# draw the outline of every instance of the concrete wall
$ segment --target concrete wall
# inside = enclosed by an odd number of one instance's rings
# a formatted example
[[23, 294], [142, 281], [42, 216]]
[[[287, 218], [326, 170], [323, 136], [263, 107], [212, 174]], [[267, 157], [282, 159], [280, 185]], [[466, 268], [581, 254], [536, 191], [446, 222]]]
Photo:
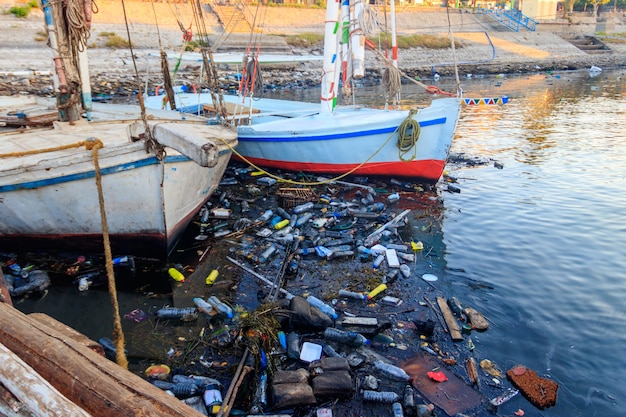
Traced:
[[522, 3], [521, 12], [525, 15], [532, 19], [537, 20], [552, 20], [556, 18], [557, 12], [557, 0], [524, 0], [520, 3]]

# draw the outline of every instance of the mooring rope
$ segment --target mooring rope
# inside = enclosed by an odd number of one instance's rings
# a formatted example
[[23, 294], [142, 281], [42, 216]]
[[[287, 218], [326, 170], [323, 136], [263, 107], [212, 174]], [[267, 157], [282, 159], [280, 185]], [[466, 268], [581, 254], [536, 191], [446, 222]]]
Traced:
[[104, 146], [99, 139], [93, 138], [87, 140], [90, 144], [91, 148], [98, 194], [101, 218], [103, 239], [105, 254], [105, 264], [107, 275], [109, 291], [113, 312], [113, 338], [116, 350], [116, 363], [125, 369], [128, 369], [128, 361], [124, 350], [125, 340], [119, 310], [116, 287], [109, 233], [105, 209], [101, 174], [98, 157], [98, 150]]
[[[418, 111], [415, 110], [410, 110], [408, 117], [398, 126], [398, 141], [399, 157], [402, 161], [406, 162], [416, 159], [417, 147], [416, 145], [421, 131], [419, 124], [413, 117]], [[405, 159], [405, 155], [413, 148], [413, 153], [409, 159]]]

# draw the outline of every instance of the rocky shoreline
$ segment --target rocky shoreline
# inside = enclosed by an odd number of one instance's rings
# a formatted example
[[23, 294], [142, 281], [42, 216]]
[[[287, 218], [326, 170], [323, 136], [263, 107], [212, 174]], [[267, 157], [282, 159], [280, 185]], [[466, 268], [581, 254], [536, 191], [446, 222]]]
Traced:
[[[580, 35], [581, 25], [552, 23], [538, 26], [537, 32], [519, 32], [505, 31], [486, 21], [484, 15], [457, 12], [449, 16], [442, 10], [406, 9], [398, 15], [398, 26], [404, 34], [436, 32], [439, 36], [447, 36], [446, 29], [452, 29], [459, 48], [435, 49], [416, 48], [400, 50], [399, 67], [408, 78], [429, 79], [436, 72], [443, 76], [454, 76], [454, 61], [460, 76], [468, 75], [512, 74], [585, 69], [594, 65], [605, 69], [626, 67], [626, 43], [610, 43], [611, 52], [600, 54], [587, 54], [565, 39]], [[132, 96], [145, 87], [147, 69], [151, 68], [147, 91], [154, 91], [159, 82], [157, 38], [166, 51], [175, 55], [180, 53], [181, 35], [175, 21], [158, 27], [143, 21], [132, 22], [129, 28], [133, 46], [134, 63], [129, 50], [107, 48], [103, 41], [103, 33], [125, 34], [127, 29], [118, 10], [120, 4], [99, 1], [99, 12], [94, 16], [89, 52], [92, 92], [94, 96]], [[42, 31], [43, 14], [35, 9], [27, 19], [19, 19], [10, 14], [0, 14], [0, 53], [11, 58], [0, 63], [0, 95], [29, 94], [44, 96], [53, 95], [53, 79], [51, 73], [51, 51], [36, 35]], [[262, 28], [268, 33], [263, 38], [266, 53], [276, 48], [294, 55], [322, 55], [321, 44], [307, 49], [288, 46], [283, 36], [288, 29], [291, 33], [322, 32], [322, 24], [311, 24], [318, 18], [323, 23], [323, 9], [268, 8], [268, 16]], [[321, 74], [321, 62], [315, 61], [283, 66], [262, 66], [263, 79], [268, 89], [318, 87]], [[380, 82], [385, 65], [376, 52], [366, 50], [366, 83], [376, 84]], [[183, 61], [174, 83], [179, 84], [198, 85], [200, 69], [198, 62]], [[237, 65], [219, 67], [222, 88], [228, 91], [236, 87], [235, 75], [239, 72]], [[242, 51], [248, 37], [244, 34], [235, 34], [217, 51]], [[142, 2], [129, 2], [133, 15], [152, 15], [143, 10], [151, 4]], [[166, 16], [166, 5], [157, 3], [157, 13]], [[620, 31], [624, 23], [619, 23], [615, 28]], [[303, 13], [311, 16], [306, 19], [302, 18]], [[211, 37], [220, 37], [216, 31]], [[171, 61], [170, 68], [174, 67], [175, 61]], [[593, 26], [586, 26], [593, 31]]]

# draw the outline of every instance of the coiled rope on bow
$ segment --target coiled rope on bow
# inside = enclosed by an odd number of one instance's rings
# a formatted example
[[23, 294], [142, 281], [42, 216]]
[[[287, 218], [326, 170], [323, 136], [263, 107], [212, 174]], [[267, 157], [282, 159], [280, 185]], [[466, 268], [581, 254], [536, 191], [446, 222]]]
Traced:
[[[413, 117], [418, 111], [413, 109], [409, 111], [409, 115], [407, 117], [398, 127], [398, 139], [397, 144], [399, 151], [399, 158], [403, 161], [410, 161], [416, 159], [417, 146], [416, 146], [420, 135], [421, 129], [418, 122]], [[409, 159], [406, 159], [405, 156], [412, 148], [413, 152]]]
[[401, 91], [401, 71], [392, 65], [387, 65], [383, 73], [382, 77], [382, 81], [387, 101], [390, 97], [393, 100], [394, 104], [397, 104], [398, 98]]

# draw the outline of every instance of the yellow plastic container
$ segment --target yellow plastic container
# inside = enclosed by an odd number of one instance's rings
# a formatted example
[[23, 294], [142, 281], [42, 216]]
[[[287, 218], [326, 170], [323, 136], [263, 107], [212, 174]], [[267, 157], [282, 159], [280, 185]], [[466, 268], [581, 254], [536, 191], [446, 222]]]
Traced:
[[216, 269], [210, 272], [205, 281], [207, 285], [212, 285], [215, 281], [217, 278], [219, 274], [219, 271]]
[[381, 284], [378, 286], [370, 292], [367, 296], [367, 300], [370, 300], [382, 292], [387, 288], [386, 284]]
[[172, 267], [168, 269], [168, 273], [171, 278], [178, 282], [183, 282], [185, 281], [185, 277], [181, 272], [176, 269]]
[[290, 221], [289, 219], [285, 219], [275, 224], [274, 227], [275, 230], [278, 230], [282, 229], [288, 225], [289, 225]]

